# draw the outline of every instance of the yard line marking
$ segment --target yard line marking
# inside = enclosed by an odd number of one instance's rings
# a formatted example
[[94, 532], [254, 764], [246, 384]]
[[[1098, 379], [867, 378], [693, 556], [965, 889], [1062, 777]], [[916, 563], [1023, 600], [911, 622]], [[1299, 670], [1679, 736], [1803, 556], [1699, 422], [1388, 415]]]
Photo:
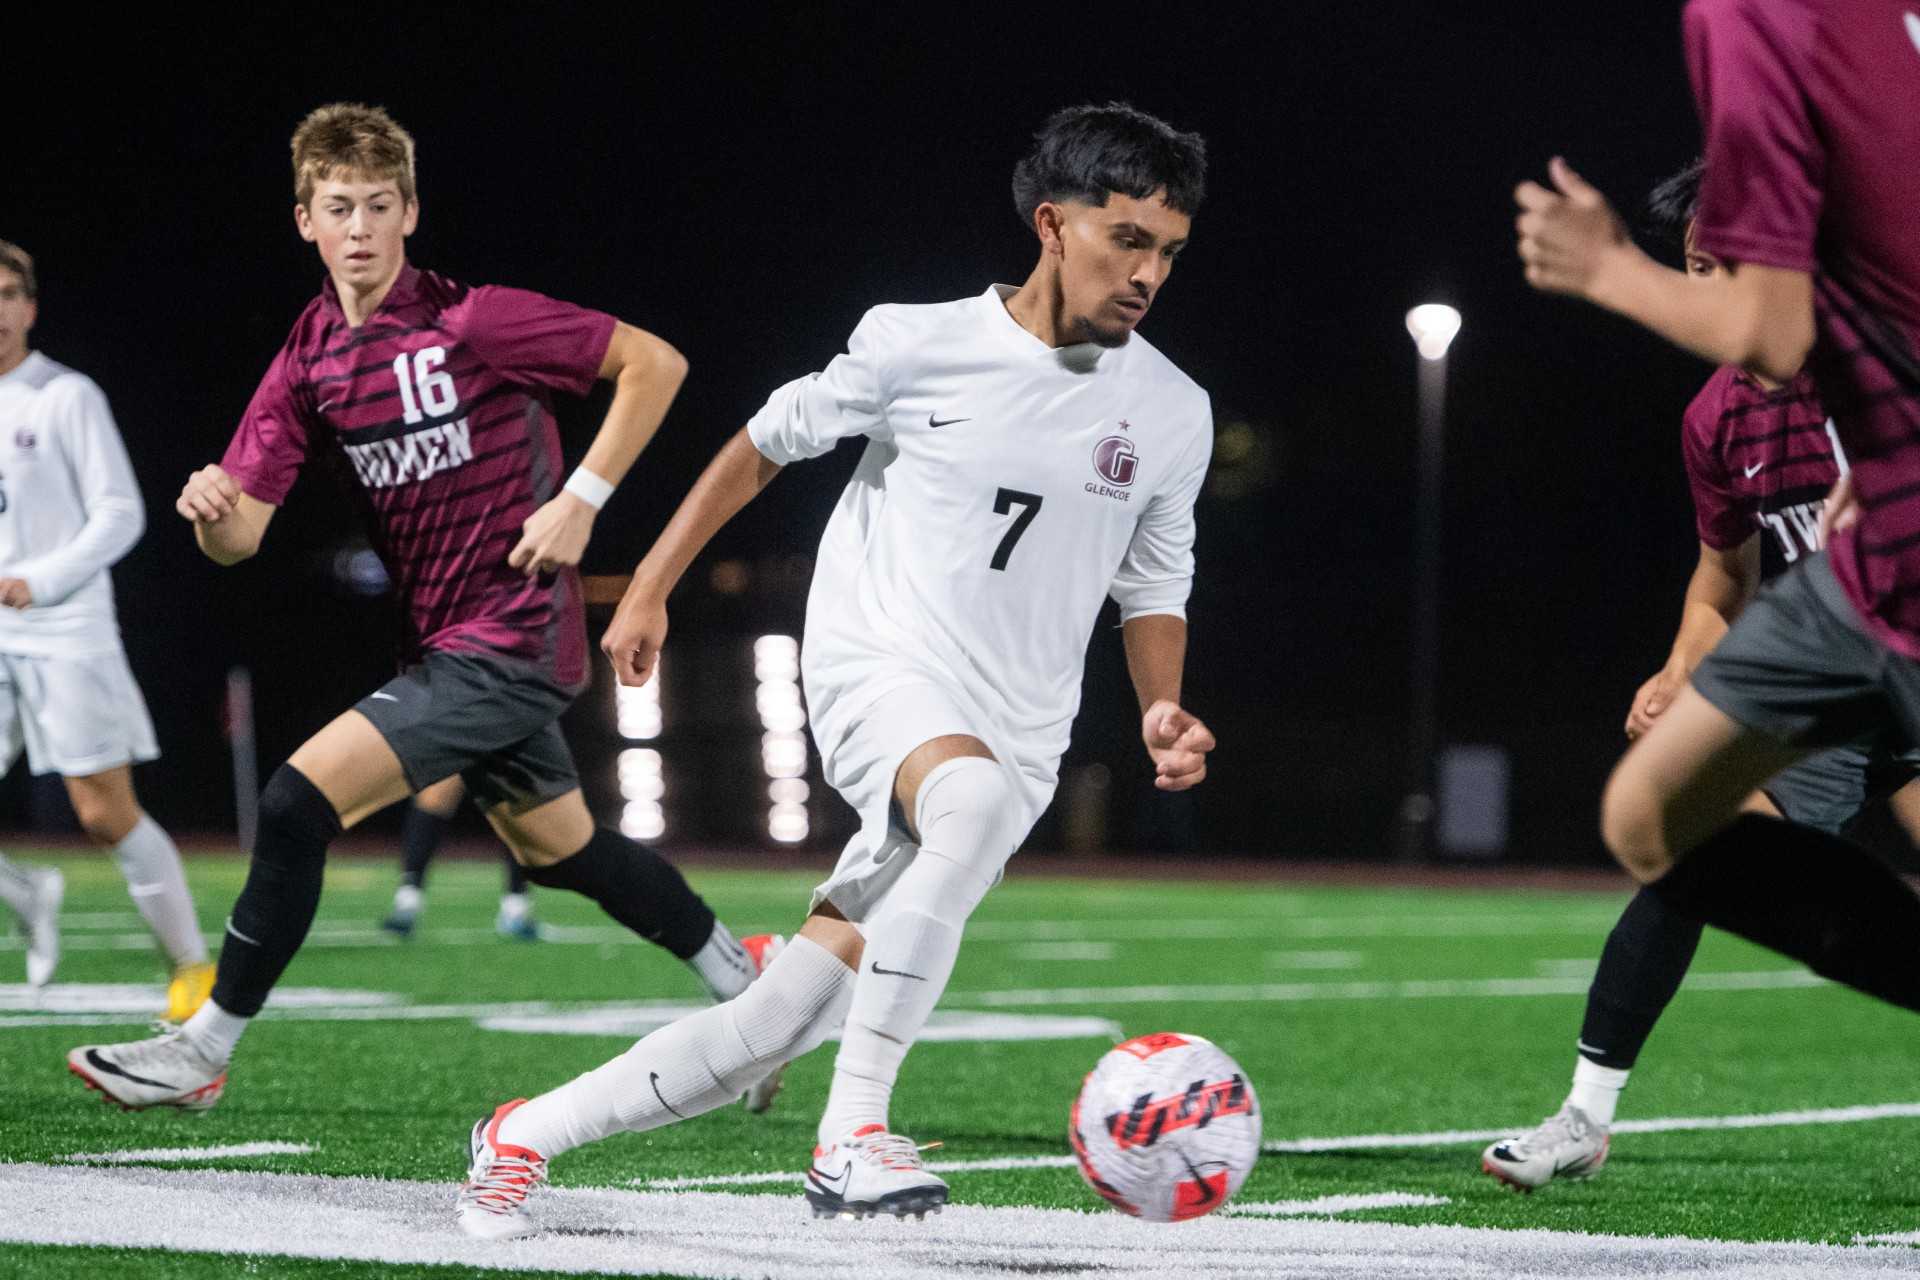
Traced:
[[1047, 1272], [1137, 1280], [1203, 1272], [1221, 1280], [1322, 1280], [1331, 1274], [1429, 1280], [1466, 1275], [1518, 1275], [1551, 1279], [1605, 1275], [1739, 1276], [1829, 1280], [1911, 1273], [1912, 1253], [1905, 1249], [1782, 1242], [1762, 1244], [1346, 1221], [1321, 1217], [1210, 1216], [1171, 1229], [1110, 1212], [949, 1205], [935, 1225], [815, 1221], [789, 1196], [635, 1192], [611, 1188], [543, 1188], [534, 1205], [546, 1234], [516, 1243], [466, 1239], [451, 1218], [455, 1184], [289, 1174], [0, 1163], [0, 1240], [54, 1244], [574, 1272], [687, 1275], [709, 1280], [831, 1280], [878, 1274], [893, 1280], [950, 1280], [955, 1274], [1006, 1280]]
[[[1586, 978], [1558, 977], [1479, 979], [1365, 980], [1354, 981], [1056, 988], [947, 993], [947, 1001], [995, 1007], [1161, 1003], [1283, 1003], [1322, 1000], [1356, 1000], [1584, 995], [1590, 985]], [[1689, 973], [1683, 991], [1734, 991], [1812, 988], [1831, 984], [1803, 968], [1743, 972]]]
[[[1675, 1117], [1620, 1121], [1611, 1126], [1612, 1133], [1655, 1133], [1859, 1123], [1890, 1119], [1920, 1118], [1919, 1102], [1702, 1117]], [[1263, 1143], [1262, 1152], [1308, 1154], [1350, 1150], [1439, 1147], [1482, 1143], [1524, 1132], [1530, 1125], [1518, 1124], [1506, 1128], [1271, 1140]], [[966, 1173], [1021, 1169], [1072, 1169], [1078, 1163], [1072, 1155], [1041, 1155], [927, 1162], [926, 1168], [937, 1173]], [[749, 1186], [798, 1181], [803, 1171], [788, 1171], [634, 1180], [630, 1185], [656, 1190], [730, 1186]]]
[[[0, 984], [0, 1013], [16, 1010], [29, 1011], [38, 1014], [131, 1014], [149, 1020], [165, 1002], [165, 984], [114, 983], [110, 984], [56, 983], [37, 988], [24, 984]], [[314, 987], [289, 987], [276, 990], [270, 998], [270, 1006], [283, 1009], [346, 1006], [394, 1006], [403, 998], [392, 993], [350, 989]], [[0, 1016], [0, 1026], [11, 1025], [11, 1020]]]
[[[1656, 1133], [1861, 1123], [1889, 1119], [1920, 1118], [1920, 1103], [1883, 1104], [1704, 1117], [1676, 1117], [1619, 1121], [1610, 1126], [1612, 1133]], [[1268, 1141], [1262, 1145], [1265, 1152], [1317, 1153], [1331, 1151], [1445, 1146], [1491, 1141], [1525, 1131], [1525, 1125], [1494, 1130], [1444, 1131], [1419, 1134], [1392, 1134]]]
[[299, 1155], [311, 1153], [314, 1149], [310, 1144], [270, 1141], [264, 1141], [224, 1146], [136, 1149], [91, 1153], [77, 1153], [59, 1158], [61, 1163], [114, 1165], [170, 1163], [192, 1161], [284, 1155]]
[[[1124, 1037], [1120, 1025], [1105, 1018], [1032, 1015], [1005, 1015], [944, 1010], [933, 1012], [918, 1039], [923, 1042], [1004, 1042], [1094, 1038], [1116, 1042]], [[482, 1029], [506, 1032], [597, 1035], [636, 1039], [706, 1005], [686, 1005], [673, 1010], [637, 1010], [610, 1008], [483, 1017], [477, 1021]]]
[[1015, 959], [1048, 962], [1062, 961], [1105, 962], [1115, 960], [1119, 950], [1119, 943], [1106, 941], [1033, 941], [1013, 946], [1011, 957]]
[[1911, 1232], [1887, 1233], [1868, 1235], [1856, 1235], [1853, 1239], [1854, 1244], [1895, 1244], [1920, 1245], [1920, 1230]]
[[1228, 1203], [1219, 1212], [1237, 1216], [1270, 1216], [1277, 1217], [1331, 1215], [1356, 1211], [1406, 1207], [1437, 1207], [1452, 1203], [1449, 1197], [1407, 1192], [1382, 1192], [1378, 1193], [1329, 1195], [1309, 1200], [1246, 1203]]

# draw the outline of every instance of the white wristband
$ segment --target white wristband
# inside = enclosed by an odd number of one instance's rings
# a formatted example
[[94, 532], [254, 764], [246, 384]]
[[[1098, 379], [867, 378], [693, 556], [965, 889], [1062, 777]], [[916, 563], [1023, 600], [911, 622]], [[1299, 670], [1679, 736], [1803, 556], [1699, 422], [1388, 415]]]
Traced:
[[597, 510], [601, 509], [614, 491], [614, 485], [581, 466], [574, 471], [564, 485], [564, 489], [578, 497]]

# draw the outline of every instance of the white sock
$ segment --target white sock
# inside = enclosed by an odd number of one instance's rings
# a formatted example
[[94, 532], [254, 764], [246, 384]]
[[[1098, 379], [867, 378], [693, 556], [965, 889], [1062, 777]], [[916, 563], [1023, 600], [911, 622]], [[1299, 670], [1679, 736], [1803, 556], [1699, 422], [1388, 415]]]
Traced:
[[921, 784], [918, 805], [922, 843], [864, 927], [865, 951], [842, 1036], [828, 1101], [816, 1131], [823, 1147], [866, 1125], [888, 1126], [891, 1090], [906, 1055], [944, 991], [956, 961], [965, 922], [991, 885], [1023, 833], [1012, 829], [1019, 818], [1003, 768], [993, 760], [963, 756], [936, 767]]
[[1583, 1056], [1577, 1056], [1573, 1085], [1566, 1102], [1583, 1111], [1596, 1124], [1606, 1127], [1613, 1123], [1619, 1097], [1628, 1080], [1630, 1070], [1604, 1067]]
[[727, 1001], [740, 994], [755, 978], [755, 968], [752, 958], [722, 922], [716, 919], [709, 940], [686, 962], [707, 987], [716, 1001]]
[[4, 855], [0, 855], [0, 900], [23, 919], [31, 912], [36, 892], [35, 880], [30, 873], [7, 859]]
[[396, 888], [393, 903], [393, 910], [410, 914], [417, 914], [424, 909], [424, 891], [419, 887], [407, 884], [402, 884]]
[[208, 1060], [223, 1066], [228, 1063], [238, 1042], [250, 1023], [250, 1019], [229, 1013], [209, 998], [181, 1027], [185, 1035]]
[[515, 922], [528, 918], [531, 914], [530, 896], [524, 893], [508, 893], [502, 895], [498, 910], [499, 917], [503, 920]]
[[771, 1069], [810, 1050], [840, 1026], [853, 974], [835, 955], [805, 937], [795, 937], [760, 978], [733, 1000], [699, 1011], [645, 1036], [624, 1054], [519, 1107], [500, 1125], [500, 1140], [529, 1148], [548, 1158], [618, 1132], [647, 1130], [697, 1115], [733, 1101]]
[[114, 849], [114, 856], [137, 908], [154, 933], [174, 969], [207, 962], [208, 953], [197, 919], [178, 850], [165, 831], [145, 813]]

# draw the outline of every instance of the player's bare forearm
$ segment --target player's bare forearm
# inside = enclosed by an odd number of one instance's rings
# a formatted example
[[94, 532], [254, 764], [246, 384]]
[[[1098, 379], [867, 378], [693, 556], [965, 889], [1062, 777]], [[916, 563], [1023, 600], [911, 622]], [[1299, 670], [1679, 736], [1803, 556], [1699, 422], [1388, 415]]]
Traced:
[[1686, 591], [1682, 620], [1668, 660], [1668, 668], [1683, 677], [1689, 676], [1709, 652], [1717, 645], [1756, 591], [1759, 577], [1759, 540], [1755, 536], [1736, 548], [1724, 551], [1702, 543], [1700, 557]]
[[1732, 364], [1777, 384], [1791, 380], [1801, 370], [1814, 339], [1811, 278], [1804, 273], [1752, 264], [1735, 264], [1723, 278], [1695, 279], [1660, 265], [1629, 244], [1609, 257], [1592, 285], [1591, 300], [1645, 326], [1662, 337], [1717, 364]]
[[688, 371], [687, 361], [673, 346], [649, 332], [621, 323], [615, 329], [600, 371], [601, 378], [615, 382], [615, 390], [611, 406], [582, 463], [585, 469], [616, 487], [657, 432]]
[[780, 472], [780, 466], [765, 457], [754, 445], [744, 427], [725, 444], [703, 472], [634, 573], [628, 597], [641, 593], [663, 600], [712, 537]]
[[255, 555], [277, 507], [245, 493], [231, 476], [215, 463], [191, 474], [176, 502], [176, 511], [193, 525], [196, 542], [205, 556], [226, 567]]
[[1176, 704], [1180, 702], [1188, 628], [1185, 618], [1164, 614], [1146, 614], [1123, 623], [1123, 639], [1129, 672], [1143, 714], [1155, 702], [1166, 701]]

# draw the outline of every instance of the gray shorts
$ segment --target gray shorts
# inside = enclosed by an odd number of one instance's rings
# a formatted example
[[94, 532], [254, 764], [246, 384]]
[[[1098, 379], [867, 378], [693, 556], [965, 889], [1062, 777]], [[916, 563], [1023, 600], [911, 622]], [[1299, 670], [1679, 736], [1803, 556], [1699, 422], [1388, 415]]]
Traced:
[[483, 654], [433, 652], [354, 706], [375, 725], [399, 758], [409, 785], [416, 792], [457, 773], [483, 809], [505, 807], [509, 813], [522, 813], [578, 787], [578, 774], [557, 720], [578, 692], [554, 684], [533, 665]]
[[1920, 756], [1908, 744], [1920, 741], [1920, 664], [1887, 649], [1867, 635], [1823, 556], [1807, 558], [1765, 587], [1693, 675], [1693, 686], [1713, 705], [1743, 725], [1789, 745], [1829, 748], [1790, 767], [1766, 786], [1766, 792], [1789, 819], [1829, 830], [1838, 830], [1870, 800], [1890, 793], [1920, 772]]

